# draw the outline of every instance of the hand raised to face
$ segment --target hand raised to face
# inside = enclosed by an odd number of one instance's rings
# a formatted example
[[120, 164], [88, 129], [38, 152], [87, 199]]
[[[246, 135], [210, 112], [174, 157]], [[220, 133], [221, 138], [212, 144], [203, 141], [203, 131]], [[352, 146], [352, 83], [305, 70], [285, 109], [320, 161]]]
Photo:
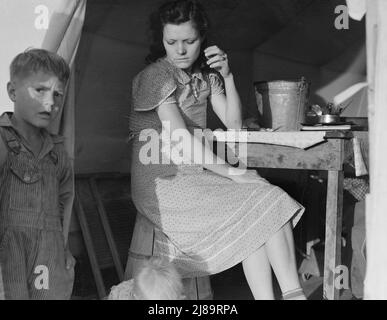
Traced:
[[218, 71], [223, 77], [223, 78], [227, 78], [231, 73], [230, 67], [229, 66], [227, 54], [217, 46], [210, 46], [204, 50], [204, 53], [207, 59], [207, 63], [209, 67], [214, 69]]

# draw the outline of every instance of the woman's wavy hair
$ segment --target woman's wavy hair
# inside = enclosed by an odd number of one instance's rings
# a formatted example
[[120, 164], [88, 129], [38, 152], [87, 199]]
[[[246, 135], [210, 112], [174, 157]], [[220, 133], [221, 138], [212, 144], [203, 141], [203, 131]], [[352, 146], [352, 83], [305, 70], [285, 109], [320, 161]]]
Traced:
[[[172, 0], [174, 1], [169, 1], [161, 5], [158, 10], [151, 14], [150, 19], [150, 28], [152, 40], [152, 44], [150, 46], [150, 52], [146, 58], [146, 63], [151, 63], [164, 56], [166, 53], [163, 43], [163, 29], [166, 24], [173, 24], [177, 25], [189, 21], [193, 23], [203, 40], [202, 44], [202, 48], [207, 47], [207, 37], [206, 37], [209, 26], [209, 21], [206, 13], [203, 7], [198, 0]], [[196, 64], [200, 67], [206, 66], [204, 53], [202, 49]]]

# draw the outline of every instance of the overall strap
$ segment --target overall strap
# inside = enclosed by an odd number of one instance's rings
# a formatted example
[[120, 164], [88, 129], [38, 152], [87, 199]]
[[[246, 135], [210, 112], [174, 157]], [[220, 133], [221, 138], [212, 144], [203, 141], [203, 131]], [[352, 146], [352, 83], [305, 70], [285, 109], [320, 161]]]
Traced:
[[51, 160], [54, 164], [56, 167], [59, 163], [60, 151], [61, 146], [62, 148], [65, 140], [63, 136], [57, 135], [50, 135], [54, 145], [53, 149], [48, 154]]
[[[19, 155], [20, 151], [21, 151], [22, 145], [18, 137], [12, 134], [11, 130], [3, 129], [5, 128], [0, 127], [0, 166], [4, 163], [7, 157], [7, 153], [10, 152], [15, 155]], [[48, 155], [50, 159], [56, 167], [58, 164], [58, 158], [59, 158], [58, 154], [55, 150], [51, 150]], [[63, 141], [59, 139], [55, 139], [53, 144], [57, 144]]]
[[21, 149], [21, 144], [19, 140], [8, 130], [1, 127], [0, 128], [0, 135], [2, 139], [2, 142], [8, 150], [8, 151], [13, 153], [15, 154], [19, 154]]
[[4, 128], [0, 127], [0, 169], [6, 161], [8, 152], [7, 143], [6, 145], [6, 140], [3, 135], [3, 129]]

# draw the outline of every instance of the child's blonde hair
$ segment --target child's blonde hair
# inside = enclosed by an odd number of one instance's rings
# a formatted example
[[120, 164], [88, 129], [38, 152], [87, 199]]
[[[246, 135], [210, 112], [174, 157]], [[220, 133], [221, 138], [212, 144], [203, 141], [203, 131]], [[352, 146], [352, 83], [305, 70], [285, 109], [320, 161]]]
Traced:
[[183, 298], [183, 287], [180, 275], [172, 264], [162, 260], [161, 258], [153, 257], [143, 262], [143, 266], [135, 276], [134, 279], [134, 293], [137, 299], [146, 300], [178, 300]]
[[182, 281], [180, 275], [172, 264], [157, 257], [153, 257], [148, 260], [145, 260], [137, 272], [131, 280], [121, 282], [121, 283], [113, 287], [107, 299], [110, 300], [179, 300], [184, 299]]
[[69, 78], [70, 74], [70, 69], [68, 64], [62, 57], [55, 53], [44, 49], [34, 48], [30, 48], [19, 54], [12, 60], [10, 67], [10, 78], [12, 82], [16, 78], [29, 76], [30, 73], [35, 72], [41, 71], [47, 73], [51, 73], [58, 77], [58, 79], [64, 83], [66, 83]]

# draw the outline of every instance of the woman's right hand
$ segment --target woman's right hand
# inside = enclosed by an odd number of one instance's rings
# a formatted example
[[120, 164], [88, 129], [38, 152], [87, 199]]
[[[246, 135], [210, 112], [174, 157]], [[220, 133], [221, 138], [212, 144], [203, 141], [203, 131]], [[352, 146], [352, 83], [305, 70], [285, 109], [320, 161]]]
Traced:
[[235, 168], [231, 168], [228, 177], [234, 181], [234, 182], [241, 183], [261, 183], [264, 179], [258, 174], [256, 170], [243, 169]]
[[221, 74], [223, 78], [227, 78], [231, 73], [230, 67], [229, 66], [227, 54], [225, 52], [215, 45], [209, 47], [204, 50], [204, 53], [207, 59], [207, 64], [208, 64], [210, 68], [212, 68], [216, 70]]

